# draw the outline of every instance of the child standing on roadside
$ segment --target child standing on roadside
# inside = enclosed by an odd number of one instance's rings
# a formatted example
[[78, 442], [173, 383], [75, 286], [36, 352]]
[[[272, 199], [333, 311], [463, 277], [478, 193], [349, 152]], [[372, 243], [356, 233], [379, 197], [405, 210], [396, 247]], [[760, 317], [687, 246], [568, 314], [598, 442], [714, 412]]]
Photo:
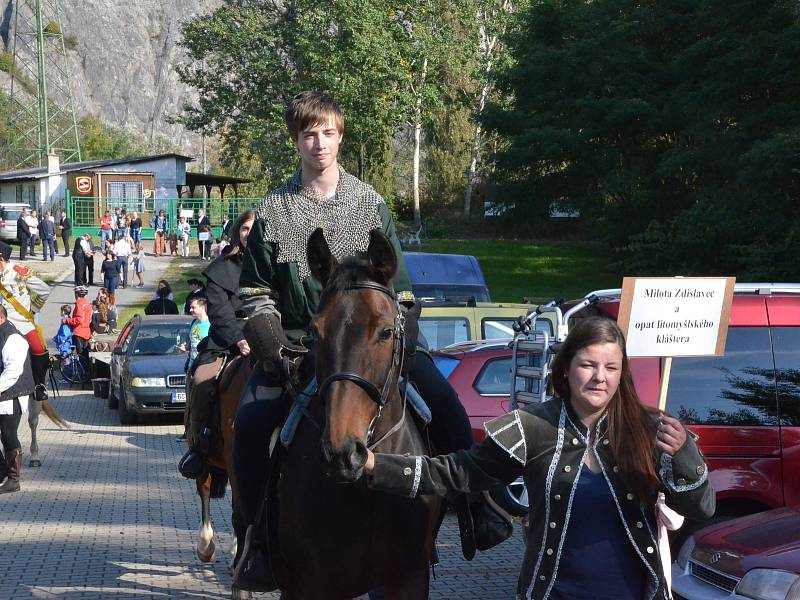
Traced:
[[63, 358], [71, 354], [72, 338], [73, 332], [72, 327], [64, 322], [64, 320], [70, 318], [72, 307], [71, 305], [62, 305], [60, 310], [61, 320], [61, 324], [56, 335], [53, 339], [58, 353]]
[[145, 273], [145, 266], [144, 261], [145, 253], [141, 243], [138, 243], [136, 247], [136, 252], [134, 256], [133, 266], [139, 282], [136, 287], [143, 287], [144, 283], [143, 276], [144, 271]]

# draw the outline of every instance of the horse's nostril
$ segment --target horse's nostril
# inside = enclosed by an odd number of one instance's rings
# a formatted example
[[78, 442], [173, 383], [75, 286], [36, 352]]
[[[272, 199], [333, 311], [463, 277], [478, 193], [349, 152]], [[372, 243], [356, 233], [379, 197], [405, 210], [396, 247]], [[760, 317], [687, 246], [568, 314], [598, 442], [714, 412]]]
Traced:
[[355, 470], [361, 468], [366, 464], [368, 453], [365, 444], [359, 440], [356, 440], [350, 455], [350, 467]]

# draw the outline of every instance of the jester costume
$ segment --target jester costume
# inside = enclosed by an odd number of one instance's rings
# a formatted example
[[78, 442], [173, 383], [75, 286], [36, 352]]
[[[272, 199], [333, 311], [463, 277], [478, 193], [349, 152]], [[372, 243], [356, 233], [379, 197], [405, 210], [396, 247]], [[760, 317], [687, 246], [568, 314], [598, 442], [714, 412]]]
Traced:
[[36, 398], [42, 400], [46, 398], [45, 389], [45, 382], [49, 366], [49, 357], [43, 332], [36, 322], [35, 316], [43, 307], [50, 293], [50, 287], [25, 266], [16, 264], [10, 260], [11, 247], [4, 244], [0, 248], [0, 253], [6, 261], [5, 269], [0, 276], [0, 303], [6, 309], [9, 320], [26, 340], [30, 348], [31, 362], [36, 389]]

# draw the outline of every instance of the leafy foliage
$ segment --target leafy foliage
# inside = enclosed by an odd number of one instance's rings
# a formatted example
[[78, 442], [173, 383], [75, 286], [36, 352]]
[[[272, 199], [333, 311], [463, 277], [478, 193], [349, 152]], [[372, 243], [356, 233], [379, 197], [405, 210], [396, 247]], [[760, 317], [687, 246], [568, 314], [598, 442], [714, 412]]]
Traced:
[[800, 246], [800, 205], [797, 201], [800, 146], [800, 123], [795, 104], [800, 90], [800, 73], [794, 67], [800, 58], [797, 4], [786, 0], [679, 0], [667, 3], [627, 0], [537, 0], [521, 15], [518, 30], [507, 39], [517, 62], [503, 70], [498, 83], [509, 105], [493, 104], [486, 113], [486, 124], [508, 143], [495, 157], [505, 196], [519, 216], [544, 215], [551, 203], [577, 207], [592, 230], [618, 252], [617, 268], [627, 274], [735, 274], [742, 278], [797, 278], [796, 256]]

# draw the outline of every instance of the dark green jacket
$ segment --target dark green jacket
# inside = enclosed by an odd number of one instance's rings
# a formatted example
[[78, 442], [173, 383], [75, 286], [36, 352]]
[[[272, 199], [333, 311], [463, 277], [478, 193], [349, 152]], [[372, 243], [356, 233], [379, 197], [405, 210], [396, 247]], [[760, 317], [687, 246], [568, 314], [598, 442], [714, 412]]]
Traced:
[[[449, 495], [453, 493], [484, 490], [512, 482], [521, 475], [528, 490], [530, 506], [530, 525], [526, 550], [518, 582], [517, 598], [547, 599], [556, 576], [566, 530], [570, 525], [570, 512], [584, 454], [595, 452], [618, 508], [622, 523], [645, 570], [648, 582], [646, 600], [666, 600], [667, 596], [656, 536], [655, 502], [640, 503], [621, 480], [609, 445], [605, 416], [597, 423], [594, 444], [587, 443], [589, 433], [566, 402], [557, 399], [518, 410], [488, 422], [486, 426], [488, 436], [484, 442], [469, 449], [436, 458], [377, 454], [370, 485], [373, 489], [410, 497], [420, 494]], [[715, 508], [715, 493], [708, 480], [708, 469], [690, 434], [683, 446], [673, 457], [662, 453], [657, 469], [665, 491], [667, 505], [686, 517], [701, 520], [713, 516]]]
[[[272, 290], [271, 297], [276, 301], [287, 337], [296, 343], [305, 335], [312, 319], [316, 313], [323, 288], [318, 281], [311, 276], [300, 282], [297, 263], [277, 263], [278, 250], [276, 243], [264, 241], [264, 224], [262, 219], [257, 219], [248, 237], [247, 249], [244, 255], [240, 285], [240, 289], [253, 288], [268, 288]], [[378, 207], [383, 231], [391, 242], [397, 255], [398, 267], [394, 280], [395, 291], [411, 291], [411, 285], [406, 266], [391, 214], [385, 204], [381, 203]]]

